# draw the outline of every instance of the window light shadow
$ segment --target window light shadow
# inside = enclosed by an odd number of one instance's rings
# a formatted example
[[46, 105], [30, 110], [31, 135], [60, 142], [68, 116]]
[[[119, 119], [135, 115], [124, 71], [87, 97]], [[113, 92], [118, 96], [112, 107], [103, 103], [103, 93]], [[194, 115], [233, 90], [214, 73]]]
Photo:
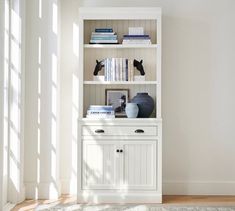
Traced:
[[14, 1], [14, 4], [12, 1], [9, 10], [9, 24], [10, 22], [9, 38], [8, 36], [9, 42], [8, 44], [9, 48], [9, 64], [8, 68], [9, 74], [9, 88], [8, 92], [9, 96], [9, 112], [8, 110], [9, 117], [8, 121], [9, 133], [8, 142], [9, 146], [8, 151], [9, 161], [8, 166], [9, 164], [8, 175], [9, 173], [8, 190], [8, 199], [12, 202], [19, 202], [19, 193], [21, 192], [22, 178], [22, 170], [23, 168], [21, 151], [22, 149], [22, 111], [22, 92], [21, 87], [22, 87], [21, 52], [22, 51], [21, 46], [21, 10], [19, 1]]

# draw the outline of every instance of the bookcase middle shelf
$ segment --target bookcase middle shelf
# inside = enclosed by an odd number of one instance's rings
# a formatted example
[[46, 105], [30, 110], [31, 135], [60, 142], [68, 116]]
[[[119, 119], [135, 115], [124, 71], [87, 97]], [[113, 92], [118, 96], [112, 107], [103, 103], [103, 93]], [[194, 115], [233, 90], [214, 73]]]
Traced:
[[152, 85], [156, 85], [159, 83], [156, 81], [84, 81], [84, 84], [97, 85], [135, 85], [142, 84], [149, 85], [154, 84]]

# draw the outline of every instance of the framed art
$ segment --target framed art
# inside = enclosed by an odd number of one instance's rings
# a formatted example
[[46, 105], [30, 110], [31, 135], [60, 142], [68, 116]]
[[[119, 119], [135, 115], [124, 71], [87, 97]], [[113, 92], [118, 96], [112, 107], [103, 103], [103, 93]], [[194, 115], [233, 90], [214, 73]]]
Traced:
[[129, 89], [105, 89], [105, 104], [108, 105], [112, 105], [114, 109], [115, 113], [115, 116], [119, 117], [126, 116], [125, 110], [126, 104], [127, 102], [128, 104], [129, 94]]

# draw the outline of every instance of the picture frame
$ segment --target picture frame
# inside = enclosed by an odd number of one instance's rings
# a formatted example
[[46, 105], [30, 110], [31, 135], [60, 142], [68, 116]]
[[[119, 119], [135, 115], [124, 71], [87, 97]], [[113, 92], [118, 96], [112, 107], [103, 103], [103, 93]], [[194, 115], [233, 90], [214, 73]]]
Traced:
[[105, 104], [108, 105], [112, 105], [114, 109], [116, 118], [117, 117], [125, 117], [126, 115], [125, 109], [126, 105], [127, 102], [128, 104], [129, 98], [129, 89], [105, 89]]

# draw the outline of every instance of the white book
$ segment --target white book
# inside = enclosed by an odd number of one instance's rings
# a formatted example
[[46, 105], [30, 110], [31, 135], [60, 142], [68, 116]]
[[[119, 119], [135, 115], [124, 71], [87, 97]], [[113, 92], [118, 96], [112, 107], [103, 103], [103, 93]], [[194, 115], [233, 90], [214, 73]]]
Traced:
[[131, 60], [130, 63], [130, 77], [131, 81], [134, 81], [134, 67], [133, 60]]
[[86, 115], [86, 118], [98, 119], [105, 118], [115, 118], [115, 115], [104, 115], [106, 114], [102, 115], [95, 115], [89, 114], [91, 115]]
[[112, 74], [112, 81], [116, 81], [115, 80], [116, 75], [115, 77], [116, 73], [116, 59], [114, 58], [112, 58], [111, 65], [112, 63], [111, 67], [112, 66], [111, 70]]
[[98, 44], [101, 43], [113, 43], [114, 44], [118, 43], [118, 40], [90, 40], [90, 43]]
[[124, 45], [127, 44], [151, 44], [151, 40], [123, 40], [122, 44]]
[[128, 59], [128, 70], [127, 68], [128, 74], [128, 81], [131, 81], [131, 61], [132, 60]]

